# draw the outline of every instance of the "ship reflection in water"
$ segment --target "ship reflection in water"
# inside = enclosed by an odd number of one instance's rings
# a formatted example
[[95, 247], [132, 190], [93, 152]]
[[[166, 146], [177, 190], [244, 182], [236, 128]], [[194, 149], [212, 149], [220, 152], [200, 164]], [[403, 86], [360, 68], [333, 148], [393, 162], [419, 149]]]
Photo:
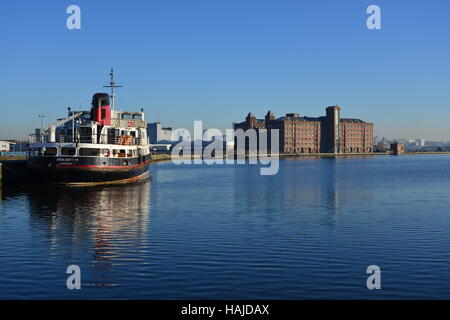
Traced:
[[[149, 252], [148, 230], [150, 218], [150, 207], [151, 181], [147, 181], [125, 185], [94, 188], [78, 188], [48, 189], [28, 193], [30, 209], [30, 232], [45, 233], [49, 259], [55, 261], [67, 260], [67, 264], [78, 264], [84, 272], [82, 286], [110, 286], [119, 285], [113, 279], [117, 279], [114, 275], [124, 267], [136, 266], [137, 268], [148, 260]], [[82, 268], [86, 263], [88, 268]]]

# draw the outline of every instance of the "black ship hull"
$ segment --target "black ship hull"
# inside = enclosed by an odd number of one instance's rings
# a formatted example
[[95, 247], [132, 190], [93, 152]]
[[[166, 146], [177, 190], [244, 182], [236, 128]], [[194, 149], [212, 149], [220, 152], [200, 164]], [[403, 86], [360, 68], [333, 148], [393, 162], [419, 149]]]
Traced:
[[69, 185], [75, 185], [73, 186], [125, 183], [134, 181], [148, 177], [148, 173], [150, 162], [150, 156], [127, 158], [84, 157], [49, 157], [42, 156], [38, 157], [30, 157], [28, 161], [28, 169], [34, 182]]

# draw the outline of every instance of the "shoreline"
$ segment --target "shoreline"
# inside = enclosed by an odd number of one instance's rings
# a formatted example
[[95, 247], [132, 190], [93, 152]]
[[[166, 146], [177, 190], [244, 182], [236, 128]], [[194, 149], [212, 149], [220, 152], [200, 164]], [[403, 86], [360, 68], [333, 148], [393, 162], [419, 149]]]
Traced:
[[[360, 153], [343, 153], [339, 154], [329, 153], [310, 153], [312, 154], [298, 153], [293, 154], [291, 153], [288, 154], [284, 153], [278, 154], [280, 159], [289, 158], [314, 157], [344, 157], [367, 156], [394, 156], [392, 152], [388, 152]], [[425, 155], [443, 155], [450, 154], [450, 150], [445, 152], [406, 152], [397, 156]], [[171, 160], [171, 154], [159, 154], [152, 156], [152, 163], [156, 163], [163, 162]], [[7, 156], [0, 156], [0, 162], [15, 161], [23, 161], [27, 159], [27, 157]], [[250, 156], [246, 154], [245, 158], [249, 158]], [[191, 156], [192, 159], [199, 157]]]
[[[372, 153], [347, 153], [341, 154], [325, 153], [303, 154], [290, 154], [283, 153], [278, 155], [280, 159], [297, 158], [329, 158], [352, 157], [375, 156], [400, 156], [423, 155], [441, 155], [450, 154], [450, 152], [406, 152], [399, 155], [395, 155], [391, 152], [376, 152]], [[162, 162], [171, 161], [171, 154], [160, 154], [153, 157], [152, 159], [152, 163], [157, 163]], [[246, 155], [245, 158], [256, 157], [256, 155], [252, 156]], [[198, 158], [198, 157], [191, 156], [191, 159]], [[223, 158], [226, 159], [226, 157]]]

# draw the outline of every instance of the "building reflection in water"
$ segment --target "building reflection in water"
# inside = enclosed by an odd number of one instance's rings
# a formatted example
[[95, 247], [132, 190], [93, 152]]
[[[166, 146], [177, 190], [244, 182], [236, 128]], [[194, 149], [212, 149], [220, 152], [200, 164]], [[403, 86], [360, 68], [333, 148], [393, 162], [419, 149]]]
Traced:
[[360, 204], [362, 208], [373, 204], [373, 175], [377, 173], [371, 171], [369, 157], [328, 158], [308, 157], [309, 158], [280, 160], [280, 168], [278, 174], [271, 176], [259, 176], [259, 166], [254, 166], [254, 170], [243, 170], [237, 166], [235, 173], [235, 209], [242, 208], [242, 212], [254, 211], [265, 212], [274, 211], [289, 214], [294, 214], [299, 218], [298, 222], [310, 220], [312, 216], [320, 217], [320, 224], [332, 227], [339, 221], [339, 217], [347, 204], [351, 204], [354, 208]]
[[87, 265], [91, 273], [90, 285], [115, 285], [107, 282], [115, 269], [141, 267], [147, 263], [149, 254], [149, 234], [151, 180], [142, 182], [124, 185], [90, 188], [67, 188], [32, 190], [28, 192], [30, 211], [30, 230], [45, 234], [49, 250], [50, 259], [67, 261], [67, 263]]

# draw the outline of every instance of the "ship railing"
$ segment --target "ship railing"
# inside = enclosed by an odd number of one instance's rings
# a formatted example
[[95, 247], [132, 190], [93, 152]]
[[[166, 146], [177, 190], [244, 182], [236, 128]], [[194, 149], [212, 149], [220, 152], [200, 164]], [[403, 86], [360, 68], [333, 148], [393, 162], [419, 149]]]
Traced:
[[[110, 136], [105, 134], [100, 136], [100, 140], [99, 143], [102, 144], [125, 145], [142, 145], [143, 140], [141, 138], [137, 138], [130, 135]], [[72, 136], [65, 136], [61, 135], [56, 137], [56, 142], [61, 143], [70, 143], [74, 142], [85, 143], [97, 143], [95, 136], [82, 136], [75, 139], [74, 141]], [[47, 138], [43, 140], [46, 142]]]
[[107, 135], [101, 135], [100, 139], [100, 143], [103, 144], [124, 145], [142, 145], [143, 140], [141, 138], [137, 138], [130, 135], [111, 136]]
[[56, 138], [56, 142], [61, 143], [70, 143], [74, 142], [74, 140], [72, 136], [68, 136], [60, 135], [62, 136], [57, 136]]
[[71, 143], [75, 142], [82, 143], [96, 143], [95, 137], [91, 136], [80, 136], [75, 138], [75, 139], [71, 136], [65, 136], [61, 135], [56, 137], [56, 142], [61, 143]]

